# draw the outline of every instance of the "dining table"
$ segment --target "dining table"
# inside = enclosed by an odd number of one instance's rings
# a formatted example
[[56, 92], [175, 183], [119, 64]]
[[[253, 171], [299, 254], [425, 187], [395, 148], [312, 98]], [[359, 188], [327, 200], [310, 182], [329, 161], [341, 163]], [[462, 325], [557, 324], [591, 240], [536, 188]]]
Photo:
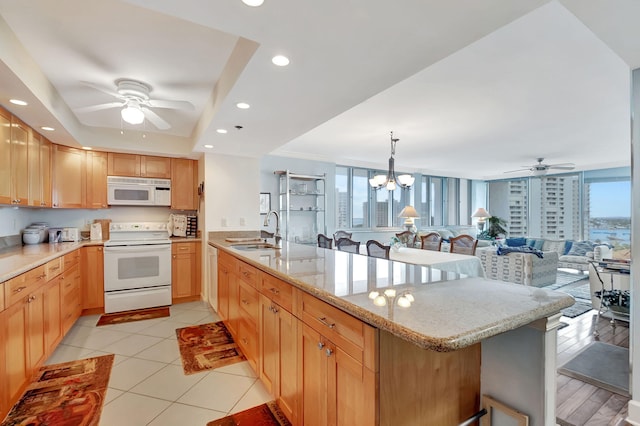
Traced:
[[401, 247], [397, 249], [391, 248], [389, 255], [390, 260], [426, 266], [450, 272], [454, 272], [472, 277], [479, 277], [486, 278], [485, 271], [479, 258], [473, 255], [469, 255], [405, 247]]

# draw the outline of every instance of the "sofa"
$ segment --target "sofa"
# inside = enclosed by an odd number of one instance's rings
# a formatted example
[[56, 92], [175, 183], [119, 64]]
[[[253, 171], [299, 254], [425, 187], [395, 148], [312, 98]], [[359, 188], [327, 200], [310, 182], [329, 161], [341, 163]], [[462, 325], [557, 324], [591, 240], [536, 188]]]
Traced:
[[556, 252], [558, 255], [558, 268], [565, 268], [574, 269], [582, 272], [588, 271], [589, 261], [600, 261], [605, 258], [611, 258], [613, 255], [613, 248], [607, 244], [595, 243], [588, 241], [558, 240], [528, 237], [521, 237], [517, 238], [508, 238], [503, 242], [510, 247], [516, 247], [525, 245], [535, 248], [544, 252]]
[[541, 258], [534, 254], [530, 253], [520, 253], [514, 252], [499, 256], [497, 247], [483, 247], [476, 250], [476, 256], [480, 258], [482, 264], [487, 278], [497, 280], [530, 286], [541, 287], [555, 283], [557, 274], [558, 262], [559, 257], [556, 251], [543, 252]]

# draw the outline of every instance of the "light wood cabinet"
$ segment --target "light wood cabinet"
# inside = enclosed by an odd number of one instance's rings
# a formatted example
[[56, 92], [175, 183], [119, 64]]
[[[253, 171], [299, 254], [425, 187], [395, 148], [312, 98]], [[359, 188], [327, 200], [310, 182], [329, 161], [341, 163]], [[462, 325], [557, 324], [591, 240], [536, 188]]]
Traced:
[[12, 187], [11, 168], [11, 114], [7, 111], [1, 108], [0, 109], [0, 204], [11, 204], [12, 199], [11, 194]]
[[54, 145], [53, 154], [53, 207], [62, 208], [84, 208], [86, 205], [86, 151], [59, 145]]
[[52, 354], [56, 347], [62, 339], [61, 305], [60, 280], [57, 276], [47, 283], [44, 292], [44, 321], [45, 343], [45, 351], [47, 357]]
[[52, 207], [52, 143], [46, 138], [42, 137], [40, 143], [40, 152], [41, 182], [40, 188], [41, 190], [41, 207]]
[[222, 320], [228, 322], [229, 320], [229, 289], [233, 274], [234, 261], [232, 257], [220, 250], [218, 258], [218, 298], [216, 310]]
[[67, 333], [81, 314], [82, 308], [81, 280], [80, 257], [80, 250], [77, 250], [64, 256], [64, 271], [60, 277], [61, 307], [61, 316], [63, 335]]
[[86, 178], [87, 182], [86, 191], [86, 207], [96, 209], [108, 208], [107, 191], [107, 162], [108, 154], [104, 152], [88, 151], [86, 154]]
[[237, 290], [238, 301], [237, 302], [238, 311], [237, 330], [237, 343], [244, 354], [253, 370], [257, 372], [259, 352], [258, 323], [260, 308], [260, 299], [258, 291], [254, 287], [242, 280], [239, 280]]
[[201, 286], [201, 244], [198, 240], [193, 242], [172, 243], [172, 302], [176, 303], [196, 300], [200, 300]]
[[179, 159], [173, 158], [171, 161], [171, 208], [181, 210], [197, 210], [199, 201], [197, 190], [198, 173], [196, 161], [187, 159]]
[[83, 312], [90, 313], [104, 313], [104, 271], [103, 246], [88, 246], [81, 249], [82, 273], [82, 278], [81, 295]]
[[11, 204], [18, 205], [28, 205], [29, 193], [28, 153], [28, 146], [31, 129], [24, 123], [14, 116], [11, 116], [11, 148], [10, 152], [11, 174]]
[[40, 147], [42, 136], [35, 132], [30, 132], [30, 135], [28, 145], [28, 184], [29, 188], [28, 193], [28, 205], [40, 207], [42, 202], [42, 172], [40, 160], [41, 151]]
[[4, 330], [6, 338], [5, 341], [5, 358], [6, 372], [4, 381], [8, 400], [10, 404], [19, 397], [30, 375], [28, 364], [27, 341], [26, 335], [27, 331], [26, 316], [26, 301], [19, 301], [8, 308], [5, 312]]
[[[10, 407], [7, 392], [7, 374], [5, 353], [7, 348], [7, 342], [4, 323], [5, 325], [7, 321], [5, 311], [4, 310], [4, 305], [0, 311], [0, 377], [6, 378], [0, 383], [0, 418], [4, 418], [8, 412]], [[0, 285], [0, 292], [4, 291], [2, 285]]]
[[147, 156], [143, 155], [116, 153], [108, 153], [108, 176], [115, 176], [136, 177], [157, 178], [171, 178], [171, 160], [169, 157]]

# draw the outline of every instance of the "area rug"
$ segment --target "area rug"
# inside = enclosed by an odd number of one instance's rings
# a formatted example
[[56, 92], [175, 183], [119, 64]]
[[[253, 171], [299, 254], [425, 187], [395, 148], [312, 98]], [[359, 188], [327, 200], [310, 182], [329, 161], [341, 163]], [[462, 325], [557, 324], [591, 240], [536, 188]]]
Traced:
[[246, 425], [265, 426], [290, 426], [290, 423], [274, 401], [272, 401], [256, 407], [216, 420], [207, 423], [207, 426], [242, 426]]
[[563, 316], [570, 318], [574, 318], [592, 310], [593, 308], [591, 303], [587, 303], [578, 300], [571, 306], [561, 310]]
[[29, 385], [21, 398], [2, 423], [2, 426], [33, 425], [72, 426], [98, 426], [103, 404], [114, 359], [114, 354], [41, 367], [37, 375], [37, 379]]
[[577, 273], [572, 273], [558, 270], [556, 277], [556, 283], [543, 287], [547, 289], [555, 290], [561, 287], [565, 286], [584, 280], [588, 283], [588, 276], [583, 274]]
[[176, 329], [176, 333], [184, 372], [187, 376], [201, 371], [213, 369], [243, 361], [246, 359], [234, 341], [231, 335], [221, 320], [219, 322], [187, 327]]
[[557, 370], [561, 374], [575, 378], [629, 398], [629, 349], [597, 341], [591, 343], [561, 367]]
[[158, 308], [152, 308], [121, 312], [102, 315], [98, 321], [96, 326], [111, 325], [136, 321], [160, 318], [170, 316], [170, 311], [169, 307], [160, 307]]

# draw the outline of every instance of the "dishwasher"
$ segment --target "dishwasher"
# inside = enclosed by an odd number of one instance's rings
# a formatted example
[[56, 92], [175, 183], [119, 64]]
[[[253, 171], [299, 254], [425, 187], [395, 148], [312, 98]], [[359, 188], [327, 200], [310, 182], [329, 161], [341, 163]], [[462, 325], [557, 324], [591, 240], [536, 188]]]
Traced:
[[218, 250], [210, 244], [207, 247], [207, 286], [207, 299], [212, 309], [217, 312], [218, 286], [217, 266], [217, 262]]

